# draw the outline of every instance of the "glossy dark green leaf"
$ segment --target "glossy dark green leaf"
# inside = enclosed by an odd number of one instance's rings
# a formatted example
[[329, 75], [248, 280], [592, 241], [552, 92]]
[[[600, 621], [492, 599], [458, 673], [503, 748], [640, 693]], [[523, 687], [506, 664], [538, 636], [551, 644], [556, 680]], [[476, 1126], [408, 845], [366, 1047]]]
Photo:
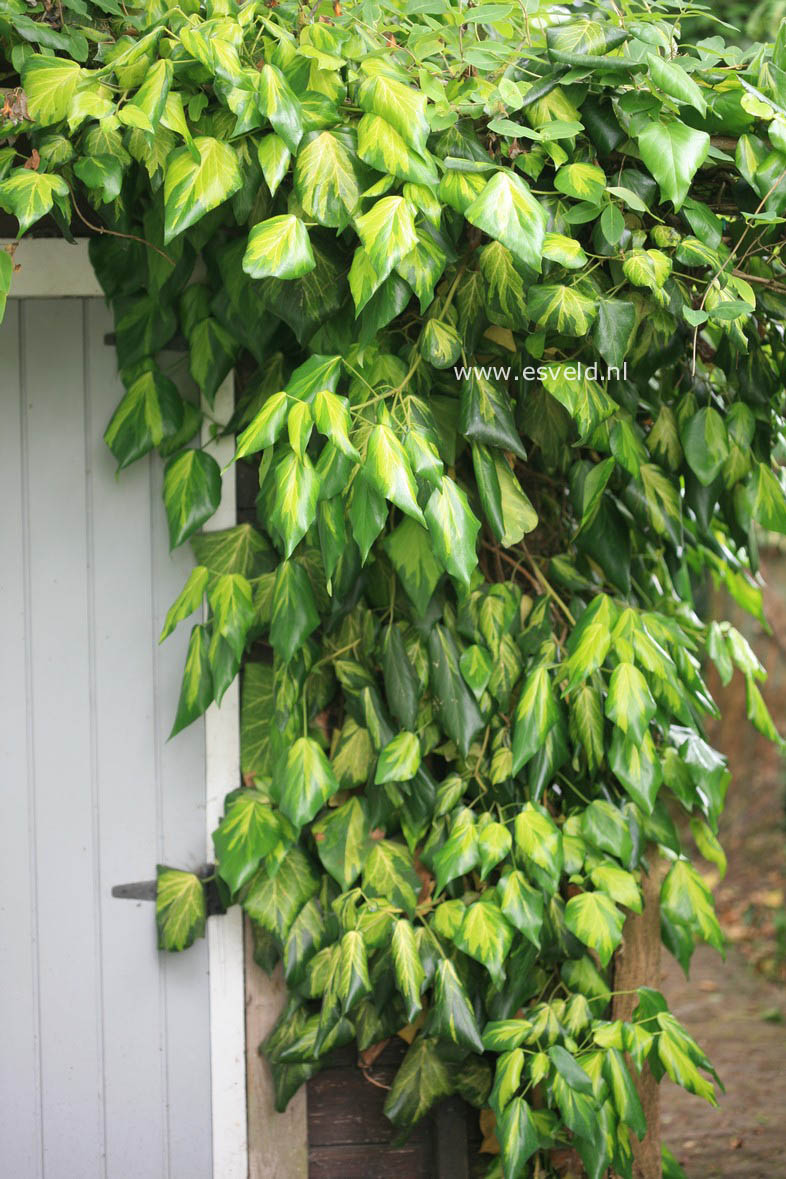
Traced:
[[453, 1091], [451, 1070], [441, 1055], [438, 1039], [420, 1034], [411, 1044], [397, 1073], [385, 1102], [384, 1111], [393, 1124], [403, 1129], [408, 1129], [421, 1119], [436, 1102]]
[[428, 645], [432, 687], [440, 717], [446, 732], [455, 741], [463, 756], [467, 755], [470, 745], [483, 726], [483, 722], [474, 697], [461, 674], [458, 651], [453, 637], [445, 627], [437, 624], [429, 634]]
[[483, 1045], [473, 1009], [468, 994], [452, 962], [444, 958], [437, 967], [434, 985], [434, 1004], [430, 1011], [428, 1031], [473, 1052], [482, 1053]]
[[289, 662], [319, 624], [319, 617], [309, 577], [302, 565], [295, 561], [281, 561], [278, 568], [273, 591], [270, 642], [276, 652], [285, 662]]
[[220, 503], [221, 495], [221, 478], [220, 469], [214, 458], [203, 450], [188, 449], [169, 461], [165, 469], [163, 494], [169, 529], [170, 548], [175, 548], [186, 540], [212, 516]]

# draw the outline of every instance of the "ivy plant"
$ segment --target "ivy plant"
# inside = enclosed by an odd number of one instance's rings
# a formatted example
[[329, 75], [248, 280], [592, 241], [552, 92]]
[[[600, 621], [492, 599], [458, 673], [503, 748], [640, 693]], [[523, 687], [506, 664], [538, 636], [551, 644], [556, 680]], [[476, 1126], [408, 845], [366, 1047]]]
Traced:
[[[181, 623], [193, 626], [173, 733], [193, 722], [242, 674], [242, 785], [230, 792], [214, 839], [217, 900], [246, 910], [261, 967], [282, 963], [290, 999], [266, 1045], [280, 1109], [340, 1044], [364, 1050], [400, 1032], [410, 1044], [384, 1107], [403, 1135], [440, 1099], [456, 1092], [496, 1122], [491, 1176], [550, 1175], [552, 1151], [575, 1148], [589, 1176], [632, 1175], [632, 1142], [647, 1130], [634, 1075], [645, 1067], [714, 1102], [713, 1067], [652, 986], [641, 985], [630, 1020], [614, 1019], [614, 956], [642, 904], [643, 874], [662, 871], [662, 940], [687, 971], [696, 940], [724, 948], [709, 889], [682, 836], [684, 811], [701, 856], [723, 869], [717, 830], [730, 775], [703, 726], [718, 713], [703, 675], [708, 658], [724, 681], [743, 675], [751, 723], [778, 741], [759, 688], [765, 673], [740, 632], [701, 613], [710, 581], [763, 621], [755, 528], [786, 532], [786, 499], [777, 460], [783, 434], [786, 174], [786, 27], [772, 43], [730, 48], [720, 35], [680, 45], [680, 2], [574, 4], [406, 0], [137, 3], [6, 0], [0, 23], [7, 72], [0, 155], [0, 205], [18, 218], [20, 235], [49, 214], [68, 236], [77, 217], [92, 226], [91, 258], [114, 312], [123, 395], [104, 437], [121, 468], [156, 450], [165, 459], [164, 500], [172, 547], [191, 541], [197, 563], [167, 617], [162, 639]], [[173, 867], [160, 868], [160, 945], [180, 951], [205, 931], [205, 881]], [[202, 533], [219, 504], [222, 476], [211, 445], [219, 433], [236, 436], [235, 461], [259, 473], [255, 520]], [[161, 352], [180, 339], [199, 399], [174, 382]], [[240, 375], [232, 420], [215, 421], [215, 393], [232, 369]], [[13, 282], [13, 258], [0, 252], [2, 288]]]

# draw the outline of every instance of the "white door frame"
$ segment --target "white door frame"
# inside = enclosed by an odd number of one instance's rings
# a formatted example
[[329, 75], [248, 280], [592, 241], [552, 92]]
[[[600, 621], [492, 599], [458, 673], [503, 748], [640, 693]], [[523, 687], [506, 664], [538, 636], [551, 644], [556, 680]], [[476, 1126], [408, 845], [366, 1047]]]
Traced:
[[[235, 906], [219, 920], [207, 922], [210, 1024], [213, 1179], [248, 1179], [248, 1153], [246, 1078], [245, 995], [242, 912]], [[25, 238], [19, 243], [0, 238], [0, 247], [12, 250], [16, 266], [8, 298], [104, 297], [89, 259], [87, 239], [71, 244], [60, 238]], [[240, 784], [239, 695], [237, 678], [224, 695], [221, 708], [211, 705], [205, 716], [206, 788], [206, 859], [213, 862], [212, 832], [220, 821], [225, 793]], [[207, 526], [211, 529], [229, 528], [236, 523], [235, 471], [231, 466], [222, 476], [222, 504]], [[234, 374], [230, 374], [217, 392], [213, 412], [220, 421], [230, 418], [234, 397]], [[222, 468], [231, 460], [234, 449], [231, 437], [210, 443], [214, 456]], [[210, 434], [204, 432], [202, 441], [207, 443]]]

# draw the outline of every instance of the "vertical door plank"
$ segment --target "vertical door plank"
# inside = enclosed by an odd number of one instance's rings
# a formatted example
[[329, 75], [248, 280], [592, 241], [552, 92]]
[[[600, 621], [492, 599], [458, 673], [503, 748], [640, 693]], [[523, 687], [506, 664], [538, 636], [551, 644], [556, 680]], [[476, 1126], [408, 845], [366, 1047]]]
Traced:
[[85, 301], [86, 454], [87, 462], [89, 561], [91, 570], [94, 629], [96, 760], [104, 1002], [106, 1151], [108, 1176], [141, 1179], [163, 1179], [167, 1174], [164, 1032], [164, 1000], [151, 904], [112, 898], [112, 885], [152, 878], [158, 857], [157, 836], [158, 815], [154, 678], [155, 643], [152, 591], [150, 459], [143, 460], [116, 476], [115, 462], [101, 436], [124, 390], [117, 375], [115, 347], [104, 343], [104, 335], [112, 330], [112, 315], [100, 300]]
[[0, 552], [0, 649], [3, 653], [0, 681], [0, 779], [3, 784], [3, 852], [0, 885], [0, 973], [3, 997], [0, 1013], [0, 1137], [7, 1173], [41, 1179], [41, 1151], [37, 947], [35, 880], [35, 782], [29, 774], [29, 760], [31, 756], [29, 702], [31, 686], [28, 663], [30, 630], [27, 559], [28, 555], [26, 485], [29, 473], [25, 413], [20, 385], [19, 304], [9, 300], [0, 336], [0, 505]]
[[[210, 1019], [207, 939], [201, 939], [185, 953], [161, 955], [166, 1007], [167, 1100], [169, 1115], [169, 1179], [212, 1179]], [[180, 624], [174, 634], [155, 650], [156, 712], [160, 828], [159, 861], [170, 866], [195, 870], [204, 866], [205, 794], [205, 722], [198, 721], [168, 741], [176, 710], [191, 625], [200, 619], [196, 616]], [[156, 636], [161, 632], [169, 606], [180, 591], [195, 561], [188, 542], [170, 554], [166, 520], [162, 501], [163, 465], [155, 458], [151, 468], [150, 550], [152, 554], [154, 627]], [[165, 354], [160, 359], [180, 388], [184, 387], [183, 354]]]
[[37, 820], [37, 878], [39, 941], [44, 1174], [63, 1179], [97, 1179], [104, 1176], [102, 993], [95, 815], [96, 763], [89, 703], [96, 697], [92, 673], [93, 631], [89, 610], [83, 354], [83, 309], [81, 301], [41, 301], [21, 307], [29, 454], [30, 600], [32, 666], [33, 758]]

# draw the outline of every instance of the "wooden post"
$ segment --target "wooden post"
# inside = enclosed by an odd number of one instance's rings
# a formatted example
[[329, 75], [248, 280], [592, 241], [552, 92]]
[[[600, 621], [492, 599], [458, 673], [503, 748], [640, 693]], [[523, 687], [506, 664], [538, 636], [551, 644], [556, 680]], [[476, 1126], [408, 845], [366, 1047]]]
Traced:
[[246, 1021], [249, 1179], [308, 1179], [308, 1152], [305, 1086], [293, 1097], [284, 1113], [277, 1113], [274, 1108], [273, 1086], [269, 1063], [258, 1053], [258, 1045], [270, 1032], [286, 1000], [286, 989], [279, 963], [271, 977], [267, 976], [253, 960], [253, 939], [246, 923]]
[[[642, 874], [643, 910], [641, 915], [631, 914], [626, 918], [622, 944], [614, 959], [614, 991], [633, 991], [644, 984], [658, 989], [660, 980], [660, 933], [659, 896], [661, 877], [657, 867], [657, 851], [651, 847], [649, 857], [652, 871]], [[630, 1061], [627, 1061], [642, 1105], [648, 1128], [645, 1138], [640, 1142], [632, 1131], [631, 1140], [634, 1161], [633, 1172], [634, 1179], [662, 1179], [660, 1123], [659, 1087], [647, 1064], [639, 1075]], [[637, 1001], [635, 993], [615, 995], [612, 1006], [612, 1019], [629, 1021]]]

